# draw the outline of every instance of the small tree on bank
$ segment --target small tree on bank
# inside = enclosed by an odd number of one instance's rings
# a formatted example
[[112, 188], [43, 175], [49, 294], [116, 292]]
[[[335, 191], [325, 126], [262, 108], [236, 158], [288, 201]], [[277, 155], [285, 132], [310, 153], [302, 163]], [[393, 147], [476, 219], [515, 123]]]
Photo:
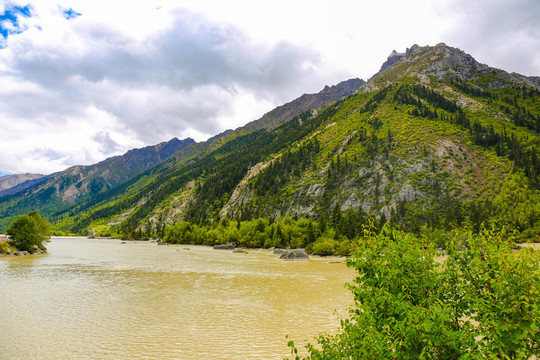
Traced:
[[43, 241], [45, 241], [50, 238], [51, 234], [50, 226], [46, 220], [41, 217], [37, 211], [32, 211], [27, 215], [23, 215], [13, 221], [6, 231], [6, 234], [9, 236], [11, 245], [22, 251], [33, 252], [35, 245], [40, 249], [44, 249]]

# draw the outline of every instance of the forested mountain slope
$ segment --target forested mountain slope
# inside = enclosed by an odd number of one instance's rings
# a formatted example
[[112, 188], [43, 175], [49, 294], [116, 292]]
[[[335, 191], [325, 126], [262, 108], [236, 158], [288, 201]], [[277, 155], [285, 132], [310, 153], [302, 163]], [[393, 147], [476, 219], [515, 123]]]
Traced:
[[521, 232], [521, 238], [533, 238], [540, 235], [540, 186], [538, 152], [540, 145], [540, 93], [537, 79], [509, 73], [480, 64], [460, 50], [440, 44], [433, 47], [413, 46], [403, 54], [394, 53], [377, 74], [352, 95], [331, 105], [303, 113], [274, 129], [261, 129], [245, 135], [237, 134], [220, 145], [193, 152], [182, 161], [152, 168], [142, 175], [66, 211], [50, 214], [57, 228], [82, 233], [91, 228], [104, 235], [135, 236], [143, 232], [150, 236], [163, 233], [163, 228], [181, 220], [197, 223], [210, 223], [222, 219], [245, 220], [262, 217], [274, 220], [288, 215], [331, 224], [343, 236], [353, 238], [361, 233], [363, 224], [371, 217], [378, 226], [388, 221], [408, 231], [419, 232], [423, 229], [445, 230], [466, 225], [476, 231], [484, 224], [506, 225]]
[[323, 213], [335, 223], [374, 216], [380, 223], [388, 220], [410, 231], [419, 231], [420, 227], [447, 228], [468, 224], [474, 228], [495, 220], [523, 231], [525, 236], [533, 236], [539, 232], [539, 167], [538, 163], [540, 96], [535, 80], [482, 65], [460, 50], [441, 44], [434, 47], [414, 47], [363, 86], [358, 93], [321, 111], [315, 116], [307, 112], [293, 121], [270, 132], [262, 131], [231, 141], [227, 146], [193, 164], [191, 171], [197, 170], [205, 176], [188, 175], [188, 168], [176, 170], [184, 174], [185, 180], [173, 186], [174, 192], [151, 197], [123, 220], [118, 229], [129, 232], [139, 227], [155, 229], [183, 218], [197, 222], [219, 218], [247, 219], [258, 217], [278, 218], [288, 214], [317, 219]]
[[37, 180], [28, 187], [15, 188], [4, 197], [0, 198], [0, 229], [8, 223], [13, 216], [22, 214], [36, 209], [46, 216], [48, 216], [71, 207], [76, 203], [98, 196], [104, 192], [128, 181], [134, 177], [162, 162], [181, 149], [195, 143], [192, 139], [179, 140], [175, 138], [169, 141], [139, 149], [132, 149], [123, 155], [112, 157], [94, 165], [86, 166], [74, 166], [57, 173], [43, 177]]

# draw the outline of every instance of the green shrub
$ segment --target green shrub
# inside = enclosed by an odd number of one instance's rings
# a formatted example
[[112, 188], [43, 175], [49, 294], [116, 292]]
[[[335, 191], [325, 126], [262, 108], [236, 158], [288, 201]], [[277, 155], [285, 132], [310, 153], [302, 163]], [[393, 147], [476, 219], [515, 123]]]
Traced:
[[6, 233], [10, 238], [11, 245], [18, 249], [18, 250], [32, 252], [35, 245], [42, 250], [44, 247], [42, 242], [48, 240], [51, 234], [50, 226], [36, 211], [32, 211], [27, 215], [23, 215], [14, 220], [8, 228], [7, 227]]
[[[504, 231], [483, 230], [478, 236], [468, 233], [457, 235], [447, 243], [448, 255], [443, 259], [433, 246], [427, 244], [413, 235], [383, 228], [381, 235], [370, 234], [359, 244], [360, 248], [347, 263], [359, 273], [350, 288], [354, 295], [356, 308], [351, 309], [350, 318], [342, 321], [341, 332], [334, 336], [322, 335], [318, 338], [318, 346], [308, 345], [309, 359], [526, 359], [540, 355], [540, 252], [529, 248], [517, 252], [512, 250], [513, 238]], [[294, 359], [300, 359], [293, 342], [288, 341]]]
[[324, 236], [322, 236], [313, 244], [312, 249], [313, 254], [321, 256], [326, 256], [333, 255], [335, 252], [336, 248], [338, 244], [334, 239]]
[[344, 240], [339, 243], [338, 248], [337, 250], [339, 255], [344, 256], [348, 256], [352, 253], [353, 249], [351, 242], [348, 240]]
[[9, 251], [9, 243], [5, 241], [1, 241], [3, 242], [0, 242], [0, 254], [7, 254]]

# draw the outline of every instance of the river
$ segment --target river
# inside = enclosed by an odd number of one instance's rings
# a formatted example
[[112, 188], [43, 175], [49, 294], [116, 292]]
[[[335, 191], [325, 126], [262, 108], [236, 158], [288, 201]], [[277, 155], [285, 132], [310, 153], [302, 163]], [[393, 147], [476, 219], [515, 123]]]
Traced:
[[155, 243], [75, 238], [54, 238], [47, 245], [49, 253], [45, 255], [0, 258], [0, 360], [111, 359], [280, 359], [290, 354], [285, 336], [289, 335], [300, 346], [325, 331], [334, 332], [340, 327], [338, 315], [345, 316], [353, 298], [343, 284], [352, 281], [355, 273], [342, 262], [332, 258], [314, 258], [302, 261], [283, 261], [269, 251], [248, 250], [247, 255], [200, 246], [159, 246]]

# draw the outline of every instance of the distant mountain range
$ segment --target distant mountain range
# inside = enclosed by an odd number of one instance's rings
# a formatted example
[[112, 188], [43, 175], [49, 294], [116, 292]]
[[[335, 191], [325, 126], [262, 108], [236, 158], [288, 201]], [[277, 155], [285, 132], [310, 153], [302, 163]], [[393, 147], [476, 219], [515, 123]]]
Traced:
[[225, 219], [279, 218], [287, 215], [315, 219], [325, 217], [337, 228], [347, 229], [359, 218], [372, 217], [379, 225], [387, 221], [406, 230], [416, 232], [466, 226], [476, 231], [483, 225], [495, 221], [518, 230], [524, 238], [540, 237], [540, 162], [538, 156], [540, 145], [540, 78], [510, 73], [481, 64], [460, 49], [440, 44], [434, 46], [413, 46], [402, 53], [392, 52], [377, 74], [367, 81], [352, 79], [313, 94], [304, 95], [267, 113], [261, 118], [235, 130], [229, 130], [200, 144], [188, 138], [134, 151], [89, 167], [74, 167], [52, 176], [17, 193], [0, 198], [0, 226], [5, 226], [17, 215], [37, 208], [57, 229], [84, 234], [91, 229], [102, 235], [125, 236], [142, 231], [151, 234], [177, 221], [210, 222]]
[[20, 191], [25, 189], [29, 187], [41, 179], [45, 177], [45, 175], [39, 174], [33, 174], [27, 173], [25, 174], [5, 175], [0, 177], [0, 197], [6, 195]]

